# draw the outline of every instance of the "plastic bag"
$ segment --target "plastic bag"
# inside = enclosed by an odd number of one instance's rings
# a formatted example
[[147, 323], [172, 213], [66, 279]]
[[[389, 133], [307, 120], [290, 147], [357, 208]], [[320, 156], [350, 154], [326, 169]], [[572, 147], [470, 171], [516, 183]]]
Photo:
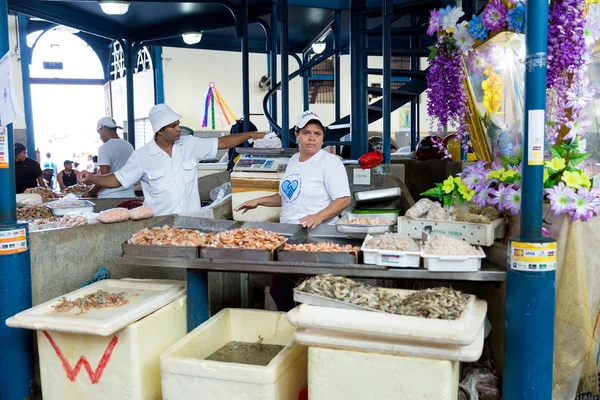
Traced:
[[477, 368], [470, 371], [459, 385], [462, 390], [467, 394], [467, 398], [471, 400], [502, 400], [499, 388], [499, 381], [497, 377], [491, 373], [489, 369], [485, 368]]
[[383, 156], [381, 152], [376, 151], [372, 151], [364, 154], [358, 159], [360, 166], [364, 169], [369, 169], [379, 166], [383, 161]]
[[254, 140], [250, 139], [249, 141], [250, 143], [254, 142], [254, 148], [282, 148], [282, 142], [275, 132], [270, 132], [261, 139]]
[[149, 206], [144, 205], [144, 206], [137, 207], [131, 210], [129, 210], [129, 218], [132, 220], [138, 220], [150, 218], [154, 216], [154, 214], [153, 209]]
[[96, 216], [96, 220], [103, 223], [113, 223], [127, 221], [129, 217], [128, 209], [124, 208], [114, 208], [112, 209], [106, 210], [102, 212]]
[[215, 188], [210, 191], [210, 197], [212, 201], [215, 201], [223, 199], [226, 196], [232, 193], [231, 182], [227, 182]]

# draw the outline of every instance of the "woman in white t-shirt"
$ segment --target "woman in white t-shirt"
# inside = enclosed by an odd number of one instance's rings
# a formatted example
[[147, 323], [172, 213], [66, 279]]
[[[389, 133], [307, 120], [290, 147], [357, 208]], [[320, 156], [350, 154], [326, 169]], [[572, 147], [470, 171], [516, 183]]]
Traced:
[[[270, 207], [281, 207], [280, 223], [299, 224], [305, 227], [314, 228], [323, 223], [332, 225], [337, 220], [339, 215], [350, 203], [350, 191], [348, 179], [344, 165], [338, 157], [328, 152], [322, 150], [325, 128], [318, 115], [310, 111], [306, 111], [298, 117], [295, 129], [299, 152], [292, 157], [287, 166], [284, 178], [280, 182], [279, 193], [248, 201], [236, 207], [235, 211], [255, 209], [259, 206]], [[294, 277], [288, 277], [273, 275], [271, 282], [270, 291], [279, 311], [287, 311], [295, 306], [290, 292], [295, 284]]]

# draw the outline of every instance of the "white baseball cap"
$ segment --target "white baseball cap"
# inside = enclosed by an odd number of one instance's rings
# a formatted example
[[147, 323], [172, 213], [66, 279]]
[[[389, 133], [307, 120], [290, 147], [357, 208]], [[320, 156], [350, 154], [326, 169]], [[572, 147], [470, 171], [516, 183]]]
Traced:
[[299, 115], [296, 122], [296, 129], [300, 129], [304, 127], [311, 121], [318, 121], [324, 129], [326, 127], [318, 115], [312, 111], [308, 110]]
[[108, 128], [114, 128], [123, 129], [122, 127], [118, 125], [114, 119], [110, 117], [103, 117], [98, 121], [96, 130], [98, 130], [104, 126]]
[[168, 105], [164, 104], [158, 104], [153, 106], [149, 112], [149, 117], [152, 128], [154, 133], [158, 132], [162, 128], [180, 119], [181, 115], [178, 114], [171, 109]]

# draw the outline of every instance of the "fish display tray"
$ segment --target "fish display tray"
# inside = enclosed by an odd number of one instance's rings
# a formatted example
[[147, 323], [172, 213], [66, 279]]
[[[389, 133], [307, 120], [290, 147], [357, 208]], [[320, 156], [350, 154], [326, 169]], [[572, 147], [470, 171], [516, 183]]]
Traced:
[[262, 261], [274, 261], [276, 250], [252, 249], [222, 248], [205, 247], [200, 248], [200, 258], [209, 259], [241, 260]]
[[369, 264], [401, 268], [419, 268], [420, 265], [421, 251], [416, 252], [391, 250], [376, 249], [366, 248], [366, 243], [374, 236], [368, 235], [362, 245], [361, 250], [363, 254], [363, 259], [365, 264]]
[[484, 224], [450, 221], [435, 221], [423, 219], [414, 219], [406, 217], [400, 217], [398, 220], [398, 232], [406, 234], [413, 238], [421, 239], [422, 235], [422, 231], [425, 226], [432, 226], [432, 234], [447, 236], [457, 239], [463, 240], [472, 245], [487, 246], [493, 245], [495, 239], [504, 237], [506, 229], [506, 225], [503, 218], [494, 219], [490, 224]]
[[279, 261], [286, 262], [301, 262], [322, 263], [345, 264], [358, 264], [358, 254], [351, 252], [322, 252], [300, 251], [288, 251], [280, 249], [277, 257]]
[[481, 262], [486, 256], [481, 247], [477, 246], [480, 253], [479, 255], [470, 256], [440, 255], [429, 255], [422, 252], [421, 256], [424, 260], [424, 267], [431, 272], [476, 272], [480, 270], [481, 266]]
[[369, 311], [386, 314], [384, 313], [386, 312], [379, 310], [368, 307], [353, 304], [336, 299], [332, 299], [327, 297], [300, 291], [296, 288], [293, 290], [294, 296], [294, 300], [295, 302], [307, 304], [315, 306], [334, 308], [343, 309], [356, 310]]
[[74, 211], [87, 213], [88, 212], [93, 213], [94, 211], [95, 204], [87, 200], [76, 200], [76, 201], [71, 202], [75, 204], [70, 204], [63, 206], [59, 206], [59, 204], [52, 204], [56, 202], [45, 203], [45, 204], [52, 212], [54, 216], [63, 216], [70, 212], [74, 212]]
[[190, 259], [199, 258], [199, 247], [183, 246], [166, 246], [146, 245], [132, 244], [125, 242], [122, 245], [122, 256], [158, 257], [163, 258], [179, 258]]
[[[391, 213], [389, 214], [366, 215], [362, 214], [355, 214], [349, 213], [339, 220], [335, 225], [338, 232], [343, 233], [383, 233], [392, 231], [397, 218], [397, 215]], [[391, 221], [391, 224], [379, 225], [370, 225], [348, 224], [344, 222], [355, 218], [365, 218], [369, 219], [374, 218], [378, 218]]]

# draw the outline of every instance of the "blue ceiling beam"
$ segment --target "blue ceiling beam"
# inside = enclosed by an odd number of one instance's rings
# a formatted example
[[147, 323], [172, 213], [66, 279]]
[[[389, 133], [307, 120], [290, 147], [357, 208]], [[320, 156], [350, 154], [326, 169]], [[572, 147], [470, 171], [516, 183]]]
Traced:
[[[240, 52], [241, 40], [242, 39], [232, 38], [211, 37], [203, 35], [201, 42], [194, 45], [186, 45], [179, 34], [179, 36], [161, 40], [158, 42], [145, 42], [145, 44], [152, 45], [157, 45], [159, 44], [164, 47], [173, 47], [191, 49], [215, 50], [222, 51], [229, 51]], [[266, 53], [264, 40], [249, 40], [249, 51], [252, 53]]]

